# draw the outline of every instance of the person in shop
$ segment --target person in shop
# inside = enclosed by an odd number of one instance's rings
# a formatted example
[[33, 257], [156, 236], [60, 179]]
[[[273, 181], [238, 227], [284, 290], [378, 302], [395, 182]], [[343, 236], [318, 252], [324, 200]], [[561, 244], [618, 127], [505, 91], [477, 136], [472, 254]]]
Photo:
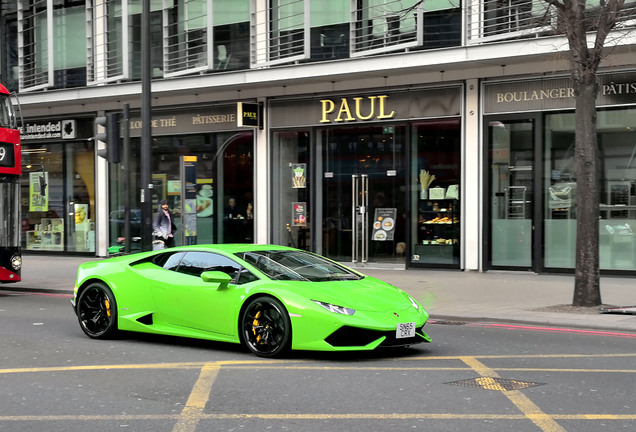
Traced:
[[239, 209], [235, 198], [231, 196], [228, 200], [228, 205], [224, 211], [224, 243], [233, 243], [241, 241], [242, 221], [244, 217]]
[[236, 199], [234, 197], [230, 197], [228, 200], [228, 205], [225, 209], [224, 215], [226, 220], [240, 219], [244, 218], [243, 217], [237, 207]]
[[177, 230], [172, 213], [170, 210], [168, 201], [164, 199], [160, 202], [160, 207], [153, 219], [153, 249], [157, 246], [162, 247], [158, 242], [163, 242], [163, 247], [175, 247], [175, 240], [174, 236]]

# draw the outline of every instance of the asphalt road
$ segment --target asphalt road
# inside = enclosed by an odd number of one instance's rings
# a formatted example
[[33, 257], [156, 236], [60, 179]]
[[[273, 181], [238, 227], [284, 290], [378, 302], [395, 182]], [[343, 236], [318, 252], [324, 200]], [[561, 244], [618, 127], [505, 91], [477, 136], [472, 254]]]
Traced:
[[0, 431], [232, 431], [305, 431], [312, 432], [424, 430], [429, 431], [566, 431], [587, 432], [636, 430], [636, 334], [597, 330], [549, 328], [505, 323], [442, 321], [432, 322], [426, 327], [434, 342], [399, 350], [346, 354], [295, 352], [279, 360], [266, 360], [253, 356], [236, 345], [128, 333], [109, 341], [95, 341], [85, 336], [79, 328], [67, 296], [0, 292]]

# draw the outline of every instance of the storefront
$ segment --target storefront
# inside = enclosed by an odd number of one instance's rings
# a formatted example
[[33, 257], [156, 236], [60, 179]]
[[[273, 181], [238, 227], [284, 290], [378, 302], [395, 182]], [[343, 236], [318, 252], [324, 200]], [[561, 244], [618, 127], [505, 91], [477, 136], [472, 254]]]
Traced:
[[27, 121], [21, 135], [23, 170], [21, 182], [22, 244], [25, 251], [50, 252], [58, 253], [63, 252], [93, 254], [95, 250], [95, 174], [93, 131], [92, 118], [70, 118], [66, 119]]
[[[484, 196], [488, 197], [486, 247], [487, 269], [512, 269], [540, 271], [562, 271], [574, 268], [576, 233], [576, 172], [574, 160], [574, 93], [570, 79], [565, 77], [531, 80], [487, 83], [483, 84], [485, 146], [488, 165]], [[636, 224], [636, 73], [599, 74], [599, 95], [597, 99], [597, 134], [601, 157], [600, 214], [600, 266], [603, 271], [620, 272], [636, 270], [636, 241], [633, 231]]]
[[[181, 156], [195, 157], [197, 191], [196, 198], [196, 220], [187, 228], [196, 243], [250, 243], [254, 241], [254, 205], [253, 196], [254, 174], [254, 135], [251, 128], [237, 128], [237, 111], [236, 104], [202, 108], [192, 111], [187, 110], [166, 112], [154, 111], [152, 125], [152, 212], [159, 210], [161, 200], [167, 199], [174, 214], [177, 227], [176, 245], [183, 244], [184, 227], [181, 210]], [[131, 203], [130, 214], [131, 250], [139, 249], [142, 225], [139, 198], [139, 177], [141, 122], [138, 113], [130, 120], [130, 188], [126, 189], [125, 171], [120, 164], [111, 164], [109, 170], [110, 188], [109, 245], [123, 244], [124, 238], [126, 193], [130, 194], [129, 199]]]
[[274, 99], [269, 102], [269, 122], [271, 133], [271, 157], [273, 197], [271, 237], [273, 242], [315, 251], [336, 260], [356, 265], [427, 266], [456, 268], [460, 267], [461, 235], [461, 85], [451, 85], [445, 87], [425, 88], [358, 94], [333, 94], [293, 100]]

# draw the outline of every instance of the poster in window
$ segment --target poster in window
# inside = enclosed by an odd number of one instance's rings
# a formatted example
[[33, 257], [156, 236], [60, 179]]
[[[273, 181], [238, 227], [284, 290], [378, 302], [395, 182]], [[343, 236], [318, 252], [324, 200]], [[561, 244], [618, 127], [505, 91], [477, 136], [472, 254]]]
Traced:
[[44, 212], [48, 211], [48, 202], [49, 198], [48, 189], [48, 172], [31, 172], [29, 175], [29, 212]]
[[74, 204], [74, 211], [75, 227], [76, 231], [85, 231], [88, 229], [89, 221], [89, 204]]
[[201, 184], [198, 181], [198, 191], [196, 199], [197, 203], [197, 217], [201, 218], [205, 217], [209, 217], [213, 216], [213, 197], [214, 193], [213, 189], [212, 184]]
[[307, 207], [306, 202], [292, 202], [292, 226], [302, 226], [302, 227], [306, 226], [307, 222], [306, 218], [307, 214]]
[[168, 180], [167, 183], [167, 188], [166, 188], [168, 197], [169, 196], [179, 196], [181, 193], [181, 184], [180, 180]]
[[306, 163], [299, 163], [297, 164], [292, 164], [292, 188], [306, 188]]
[[372, 240], [377, 241], [393, 241], [394, 238], [397, 209], [395, 208], [376, 208], [375, 210], [373, 226]]

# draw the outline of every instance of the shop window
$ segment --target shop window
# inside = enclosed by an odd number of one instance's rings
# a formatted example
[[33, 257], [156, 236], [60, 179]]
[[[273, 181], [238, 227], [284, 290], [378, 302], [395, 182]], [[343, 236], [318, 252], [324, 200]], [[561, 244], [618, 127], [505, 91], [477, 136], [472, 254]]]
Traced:
[[492, 121], [488, 123], [489, 145], [489, 163], [490, 167], [489, 186], [490, 197], [488, 201], [490, 208], [490, 262], [492, 266], [528, 268], [532, 266], [532, 246], [534, 195], [534, 122], [530, 120]]
[[[159, 210], [161, 200], [168, 200], [173, 213], [177, 230], [175, 241], [177, 245], [182, 245], [183, 225], [181, 210], [180, 156], [196, 156], [197, 186], [196, 208], [196, 243], [254, 243], [254, 218], [256, 214], [253, 193], [253, 158], [254, 152], [253, 135], [252, 131], [244, 131], [176, 136], [157, 136], [153, 139], [152, 162], [152, 214]], [[135, 187], [125, 190], [121, 169], [110, 167], [110, 220], [109, 229], [111, 246], [125, 242], [124, 229], [125, 194], [130, 194], [130, 208], [131, 250], [137, 250], [141, 247], [139, 237], [144, 226], [139, 221], [141, 210], [138, 194], [134, 194]], [[139, 184], [140, 139], [134, 138], [131, 142], [131, 185]], [[229, 218], [231, 200], [235, 209]]]
[[[632, 134], [635, 109], [599, 111], [597, 115], [597, 136], [600, 154], [600, 192], [599, 248], [601, 269], [616, 270], [636, 270], [636, 238], [634, 232], [636, 228], [636, 149]], [[544, 236], [545, 264], [546, 268], [575, 268], [576, 230], [576, 180], [577, 176], [574, 158], [575, 121], [573, 113], [547, 115], [544, 160], [545, 182], [544, 197], [544, 217], [545, 231]]]
[[408, 167], [406, 156], [407, 147], [406, 124], [385, 124], [381, 125], [361, 125], [317, 129], [317, 142], [322, 151], [322, 173], [318, 175], [322, 210], [322, 254], [338, 261], [361, 263], [370, 262], [384, 262], [404, 265], [408, 240], [406, 236], [408, 215], [407, 205], [406, 178]]
[[461, 219], [460, 194], [461, 177], [460, 154], [460, 120], [446, 120], [413, 124], [412, 140], [416, 157], [412, 162], [412, 172], [414, 172], [412, 218], [412, 252], [411, 263], [416, 264], [459, 266], [461, 245], [460, 226]]
[[272, 163], [282, 169], [275, 170], [273, 179], [275, 195], [273, 207], [273, 220], [276, 221], [272, 229], [273, 243], [291, 246], [307, 250], [311, 247], [310, 211], [312, 207], [310, 200], [310, 155], [309, 151], [310, 139], [310, 131], [296, 131], [274, 132]]
[[23, 144], [23, 161], [24, 165], [21, 197], [23, 246], [26, 250], [41, 251], [67, 251], [89, 253], [95, 253], [95, 197], [94, 144], [86, 142], [62, 144], [47, 144], [43, 145]]

